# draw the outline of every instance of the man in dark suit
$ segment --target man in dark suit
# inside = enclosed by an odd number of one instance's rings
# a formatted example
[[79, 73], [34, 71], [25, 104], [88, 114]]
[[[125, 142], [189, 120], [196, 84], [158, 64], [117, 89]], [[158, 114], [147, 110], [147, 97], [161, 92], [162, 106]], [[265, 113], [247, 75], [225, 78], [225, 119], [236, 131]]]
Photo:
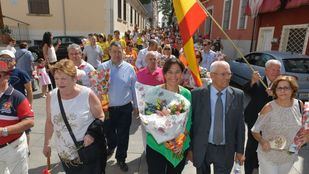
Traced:
[[197, 174], [210, 174], [210, 165], [213, 163], [215, 174], [229, 174], [233, 166], [234, 159], [238, 161], [242, 164], [244, 160], [244, 147], [245, 135], [244, 112], [244, 93], [240, 90], [229, 86], [231, 75], [230, 67], [228, 63], [224, 61], [216, 61], [210, 65], [210, 76], [212, 80], [212, 84], [205, 87], [196, 89], [192, 91], [192, 114], [193, 122], [191, 131], [192, 139], [193, 159], [193, 163], [197, 170]]
[[258, 142], [254, 139], [251, 133], [251, 129], [257, 120], [258, 114], [261, 110], [265, 104], [272, 100], [272, 95], [270, 90], [265, 88], [259, 81], [260, 78], [269, 88], [271, 84], [280, 74], [281, 63], [277, 60], [268, 60], [265, 65], [265, 77], [262, 78], [257, 71], [253, 72], [251, 81], [246, 84], [244, 90], [246, 93], [250, 95], [251, 99], [244, 112], [245, 117], [245, 121], [247, 125], [248, 129], [248, 137], [247, 141], [245, 154], [246, 158], [245, 165], [245, 174], [252, 174], [253, 170], [258, 167], [258, 162], [257, 155], [256, 151], [258, 146]]

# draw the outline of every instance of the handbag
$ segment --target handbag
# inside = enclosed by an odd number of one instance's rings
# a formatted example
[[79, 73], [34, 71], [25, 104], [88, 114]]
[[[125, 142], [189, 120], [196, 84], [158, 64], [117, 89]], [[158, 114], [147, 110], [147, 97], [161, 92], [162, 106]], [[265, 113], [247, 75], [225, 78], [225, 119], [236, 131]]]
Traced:
[[103, 156], [104, 145], [103, 147], [101, 143], [100, 143], [95, 139], [93, 143], [85, 147], [83, 141], [77, 141], [75, 136], [68, 122], [63, 106], [61, 98], [60, 92], [59, 90], [57, 91], [58, 101], [62, 117], [66, 126], [73, 141], [76, 147], [80, 161], [81, 162], [84, 164], [88, 164], [94, 161]]

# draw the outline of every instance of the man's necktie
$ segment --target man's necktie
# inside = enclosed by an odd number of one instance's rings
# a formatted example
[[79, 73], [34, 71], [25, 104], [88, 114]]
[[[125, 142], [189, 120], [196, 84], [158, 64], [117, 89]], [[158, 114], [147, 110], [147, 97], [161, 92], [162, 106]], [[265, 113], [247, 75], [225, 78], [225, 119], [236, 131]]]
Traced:
[[223, 103], [221, 97], [222, 93], [220, 92], [218, 92], [217, 95], [218, 96], [215, 107], [215, 112], [214, 125], [214, 129], [213, 140], [216, 145], [218, 145], [222, 143], [223, 139]]

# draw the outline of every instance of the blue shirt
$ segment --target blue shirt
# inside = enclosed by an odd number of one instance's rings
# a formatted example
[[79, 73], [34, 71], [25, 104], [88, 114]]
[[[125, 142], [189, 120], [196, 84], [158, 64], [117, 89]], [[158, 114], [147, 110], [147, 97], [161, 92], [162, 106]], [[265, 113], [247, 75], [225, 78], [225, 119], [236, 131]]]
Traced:
[[210, 72], [210, 66], [216, 59], [216, 53], [214, 51], [210, 50], [208, 51], [210, 52], [207, 52], [203, 51], [202, 54], [202, 67], [206, 68], [208, 72], [209, 70]]
[[[210, 93], [211, 111], [211, 124], [210, 131], [209, 135], [208, 142], [214, 144], [213, 137], [214, 128], [215, 112], [215, 107], [217, 99], [218, 98], [217, 93], [219, 92], [216, 88], [211, 85], [210, 88]], [[223, 142], [220, 144], [223, 145], [225, 144], [225, 114], [226, 96], [226, 92], [227, 88], [226, 88], [220, 92], [222, 93], [221, 97], [223, 105]]]
[[26, 94], [25, 85], [26, 84], [31, 82], [31, 80], [27, 73], [26, 72], [16, 68], [15, 67], [12, 71], [12, 72], [9, 79], [9, 84], [14, 87], [13, 88], [17, 90], [23, 94], [25, 95]]
[[21, 70], [25, 71], [30, 77], [30, 78], [32, 77], [33, 65], [34, 58], [31, 52], [26, 49], [19, 49], [21, 50], [17, 50], [16, 54], [15, 52], [16, 62], [16, 67]]
[[133, 107], [137, 109], [137, 103], [135, 89], [135, 85], [137, 78], [136, 79], [136, 74], [132, 65], [124, 61], [123, 61], [118, 65], [113, 64], [110, 60], [99, 65], [98, 70], [103, 69], [110, 69], [110, 86], [108, 91], [109, 99], [109, 106], [113, 107], [114, 106], [122, 106], [128, 104], [129, 102], [133, 102]]

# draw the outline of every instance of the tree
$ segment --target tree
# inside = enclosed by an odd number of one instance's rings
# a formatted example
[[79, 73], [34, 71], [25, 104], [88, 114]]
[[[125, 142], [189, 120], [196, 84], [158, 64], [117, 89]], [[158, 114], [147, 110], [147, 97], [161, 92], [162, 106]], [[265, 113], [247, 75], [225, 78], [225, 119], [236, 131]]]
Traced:
[[172, 24], [174, 14], [173, 1], [171, 0], [160, 0], [162, 1], [158, 1], [158, 11], [163, 13], [162, 14], [167, 18], [167, 24], [170, 25]]

